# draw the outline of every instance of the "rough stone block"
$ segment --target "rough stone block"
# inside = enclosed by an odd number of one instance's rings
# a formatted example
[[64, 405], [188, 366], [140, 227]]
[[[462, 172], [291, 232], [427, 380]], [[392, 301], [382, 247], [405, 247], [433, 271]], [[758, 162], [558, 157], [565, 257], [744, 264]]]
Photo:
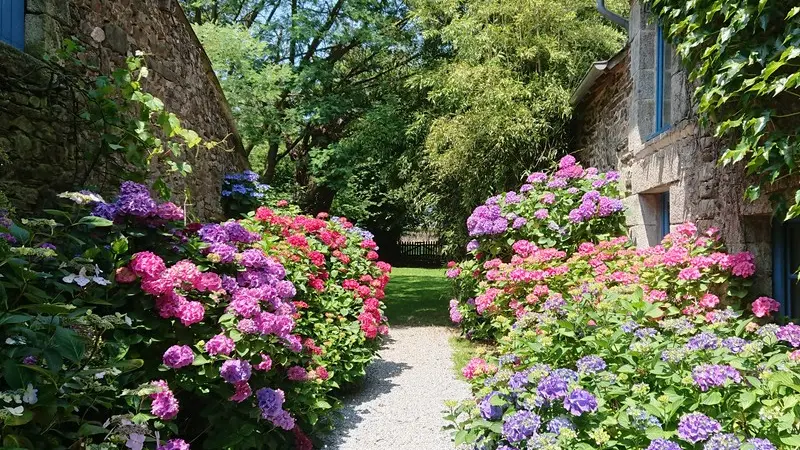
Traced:
[[114, 51], [120, 54], [126, 54], [129, 46], [127, 33], [121, 28], [115, 24], [111, 23], [105, 25], [104, 30], [108, 46]]
[[27, 14], [25, 17], [25, 51], [33, 56], [40, 57], [54, 53], [60, 49], [62, 40], [61, 27], [59, 23], [49, 15], [41, 14]]

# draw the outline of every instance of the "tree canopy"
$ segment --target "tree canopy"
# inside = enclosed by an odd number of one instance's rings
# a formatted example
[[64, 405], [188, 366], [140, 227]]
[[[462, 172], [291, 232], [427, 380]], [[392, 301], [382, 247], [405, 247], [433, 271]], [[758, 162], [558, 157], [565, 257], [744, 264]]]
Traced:
[[510, 189], [528, 171], [546, 165], [565, 150], [565, 126], [570, 115], [569, 94], [592, 61], [609, 57], [623, 45], [624, 35], [596, 13], [593, 0], [182, 0], [214, 65], [236, 117], [252, 163], [268, 182], [293, 192], [302, 207], [311, 213], [331, 209], [384, 230], [422, 223], [442, 230], [451, 242], [461, 242], [463, 223], [473, 206], [498, 189]]

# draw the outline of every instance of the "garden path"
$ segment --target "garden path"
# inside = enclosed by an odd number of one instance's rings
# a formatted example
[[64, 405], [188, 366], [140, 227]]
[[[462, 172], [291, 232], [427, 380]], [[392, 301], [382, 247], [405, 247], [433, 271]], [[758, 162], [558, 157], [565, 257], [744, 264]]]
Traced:
[[380, 353], [381, 359], [375, 361], [368, 367], [363, 389], [344, 399], [345, 405], [335, 431], [327, 438], [326, 449], [337, 450], [368, 450], [375, 449], [398, 450], [453, 450], [450, 432], [442, 429], [446, 422], [442, 419], [445, 400], [469, 398], [468, 384], [457, 378], [453, 369], [452, 348], [448, 341], [453, 332], [450, 328], [437, 326], [392, 327], [389, 338]]

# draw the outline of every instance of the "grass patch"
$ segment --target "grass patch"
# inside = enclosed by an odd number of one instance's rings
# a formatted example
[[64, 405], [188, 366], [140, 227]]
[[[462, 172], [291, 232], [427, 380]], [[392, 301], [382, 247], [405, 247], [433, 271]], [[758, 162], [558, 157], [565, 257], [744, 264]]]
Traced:
[[393, 268], [390, 281], [386, 288], [386, 297], [384, 301], [386, 305], [386, 315], [391, 326], [445, 326], [452, 325], [449, 318], [449, 302], [451, 295], [451, 286], [445, 275], [445, 269], [397, 268]]
[[450, 336], [449, 342], [453, 350], [452, 360], [457, 377], [464, 379], [461, 370], [473, 357], [485, 355], [492, 347], [486, 343], [471, 341], [459, 335]]

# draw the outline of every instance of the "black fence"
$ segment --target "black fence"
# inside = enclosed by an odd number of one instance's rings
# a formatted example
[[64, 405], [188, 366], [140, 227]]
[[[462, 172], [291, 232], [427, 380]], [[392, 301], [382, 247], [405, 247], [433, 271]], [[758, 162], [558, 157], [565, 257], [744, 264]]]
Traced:
[[448, 261], [444, 251], [444, 246], [441, 242], [435, 241], [418, 241], [414, 242], [398, 242], [399, 251], [395, 265], [410, 267], [441, 267]]

